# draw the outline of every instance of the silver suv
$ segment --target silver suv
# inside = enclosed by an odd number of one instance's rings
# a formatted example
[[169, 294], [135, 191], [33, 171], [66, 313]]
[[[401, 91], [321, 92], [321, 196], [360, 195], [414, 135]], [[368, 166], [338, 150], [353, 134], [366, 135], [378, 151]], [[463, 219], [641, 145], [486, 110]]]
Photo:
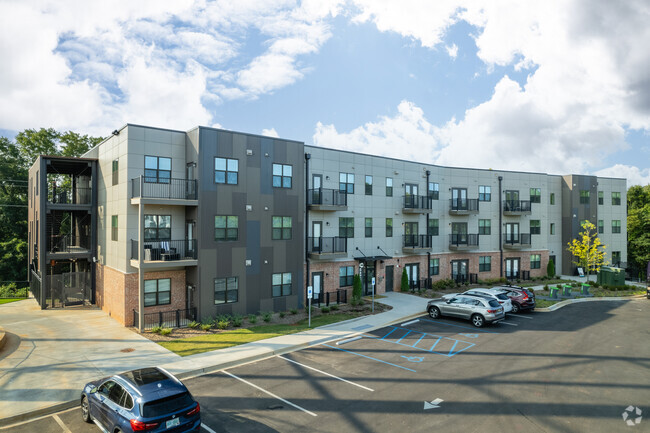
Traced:
[[498, 301], [492, 298], [459, 294], [449, 299], [435, 299], [428, 302], [427, 311], [431, 318], [436, 319], [442, 316], [452, 316], [470, 320], [475, 327], [481, 327], [486, 323], [495, 323], [505, 318], [504, 308], [500, 305]]

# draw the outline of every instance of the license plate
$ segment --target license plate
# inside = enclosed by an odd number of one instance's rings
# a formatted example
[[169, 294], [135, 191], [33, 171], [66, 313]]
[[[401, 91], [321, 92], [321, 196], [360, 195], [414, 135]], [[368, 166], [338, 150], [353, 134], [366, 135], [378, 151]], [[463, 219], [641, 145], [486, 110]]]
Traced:
[[168, 429], [179, 425], [180, 423], [180, 418], [177, 418], [169, 420], [166, 423], [166, 428]]

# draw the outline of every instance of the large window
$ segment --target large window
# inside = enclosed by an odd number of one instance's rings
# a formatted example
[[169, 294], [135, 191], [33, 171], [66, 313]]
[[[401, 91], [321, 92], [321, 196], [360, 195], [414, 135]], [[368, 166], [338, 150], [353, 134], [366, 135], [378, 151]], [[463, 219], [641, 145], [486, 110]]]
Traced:
[[534, 234], [541, 234], [541, 225], [540, 220], [530, 220], [530, 231], [531, 235]]
[[439, 234], [439, 219], [430, 218], [429, 220], [428, 231], [428, 235], [433, 236], [438, 236]]
[[429, 264], [429, 275], [431, 276], [435, 275], [439, 275], [439, 258], [431, 258]]
[[479, 185], [479, 201], [491, 201], [491, 186], [485, 186], [481, 185], [480, 187]]
[[145, 241], [166, 240], [171, 240], [171, 215], [144, 215], [144, 237]]
[[541, 203], [541, 188], [530, 188], [530, 202], [533, 203]]
[[365, 195], [372, 195], [373, 179], [373, 177], [369, 175], [366, 175], [365, 178]]
[[428, 197], [433, 200], [438, 200], [439, 198], [439, 184], [434, 182], [429, 182], [428, 185]]
[[386, 218], [386, 237], [392, 237], [393, 235], [393, 218]]
[[491, 256], [479, 256], [479, 271], [482, 272], [487, 272], [491, 271]]
[[604, 232], [604, 220], [598, 220], [598, 232], [599, 234], [603, 234]]
[[217, 158], [216, 157], [214, 161], [214, 179], [215, 183], [230, 184], [238, 184], [238, 159]]
[[339, 191], [344, 192], [348, 194], [354, 194], [354, 174], [348, 173], [342, 173], [341, 171], [339, 182]]
[[530, 269], [540, 269], [541, 267], [541, 255], [539, 254], [531, 254], [530, 257]]
[[612, 233], [621, 233], [621, 221], [619, 220], [612, 220]]
[[286, 296], [291, 295], [292, 289], [292, 273], [277, 273], [272, 275], [272, 296], [275, 297]]
[[339, 237], [346, 238], [354, 238], [354, 218], [350, 217], [339, 217]]
[[272, 177], [273, 187], [280, 188], [292, 188], [292, 165], [277, 164], [273, 164], [273, 175]]
[[344, 266], [339, 268], [339, 286], [341, 287], [352, 286], [353, 284], [354, 270], [354, 266]]
[[171, 158], [151, 156], [145, 156], [145, 176], [144, 181], [148, 183], [170, 183], [171, 175]]
[[603, 205], [604, 203], [604, 192], [602, 191], [598, 191], [598, 203], [599, 205]]
[[114, 186], [118, 184], [119, 182], [119, 161], [120, 160], [116, 159], [112, 161], [112, 185]]
[[216, 304], [233, 303], [238, 302], [238, 277], [228, 277], [226, 278], [218, 278], [214, 280], [214, 303]]
[[292, 217], [282, 216], [272, 216], [272, 240], [290, 240], [292, 237]]
[[372, 237], [372, 218], [365, 218], [365, 237], [368, 238]]
[[490, 235], [491, 233], [491, 220], [489, 219], [479, 219], [479, 225], [478, 229], [479, 231], [479, 235]]
[[386, 179], [386, 196], [388, 197], [392, 197], [393, 195], [393, 179], [388, 177]]
[[112, 215], [111, 220], [111, 240], [113, 241], [117, 241], [118, 239], [118, 216], [116, 215]]
[[144, 307], [160, 305], [167, 305], [171, 303], [171, 279], [146, 280], [144, 282]]
[[621, 193], [619, 192], [612, 192], [612, 205], [620, 205], [621, 203]]
[[234, 241], [238, 239], [238, 216], [215, 216], [215, 231], [214, 235], [216, 241]]
[[580, 204], [589, 204], [590, 202], [590, 191], [588, 190], [580, 190]]

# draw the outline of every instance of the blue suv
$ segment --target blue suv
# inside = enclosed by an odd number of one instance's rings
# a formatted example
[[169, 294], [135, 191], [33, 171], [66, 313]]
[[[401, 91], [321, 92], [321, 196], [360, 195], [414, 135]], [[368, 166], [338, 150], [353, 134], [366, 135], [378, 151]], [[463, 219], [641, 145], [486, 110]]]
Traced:
[[176, 433], [187, 432], [199, 432], [201, 424], [199, 403], [195, 401], [187, 388], [174, 376], [161, 368], [144, 368], [123, 373], [88, 383], [84, 388], [81, 395], [81, 408], [83, 421], [90, 423], [95, 422], [105, 433], [122, 433], [143, 431]]

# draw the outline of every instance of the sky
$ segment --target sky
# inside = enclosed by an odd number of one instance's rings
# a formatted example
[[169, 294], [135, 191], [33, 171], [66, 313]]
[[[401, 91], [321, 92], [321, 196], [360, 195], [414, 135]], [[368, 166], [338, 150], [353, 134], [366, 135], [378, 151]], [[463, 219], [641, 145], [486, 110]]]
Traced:
[[450, 166], [628, 178], [628, 186], [650, 182], [650, 0], [481, 1], [441, 0], [310, 0], [301, 2], [286, 0], [108, 0], [100, 2], [80, 0], [0, 0], [0, 135], [11, 137], [23, 129], [46, 127], [103, 137], [127, 123], [182, 130], [200, 125], [303, 141], [307, 144]]

